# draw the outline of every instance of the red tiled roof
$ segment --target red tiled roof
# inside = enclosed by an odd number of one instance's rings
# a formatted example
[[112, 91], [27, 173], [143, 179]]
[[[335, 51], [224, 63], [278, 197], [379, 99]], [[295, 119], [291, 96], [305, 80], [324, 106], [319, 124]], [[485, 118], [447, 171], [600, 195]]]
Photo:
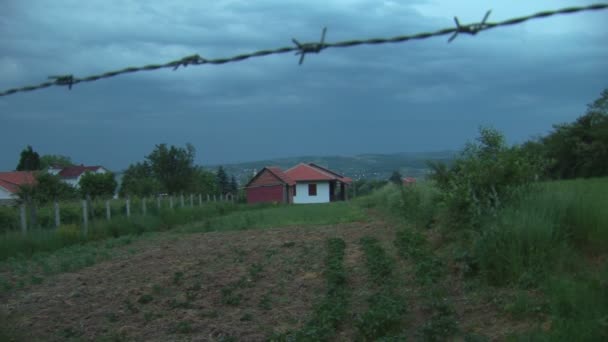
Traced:
[[29, 184], [35, 184], [36, 180], [33, 171], [16, 171], [14, 172], [0, 172], [0, 185], [11, 193], [15, 193], [19, 191], [19, 186]]
[[279, 167], [274, 166], [272, 167], [266, 167], [269, 171], [277, 177], [284, 182], [289, 185], [294, 185], [295, 181], [282, 171]]
[[63, 178], [76, 178], [78, 177], [85, 172], [88, 171], [94, 172], [103, 167], [101, 166], [85, 166], [81, 165], [79, 166], [71, 166], [63, 168], [59, 173], [59, 176]]
[[346, 183], [352, 182], [352, 180], [327, 169], [326, 169], [314, 164], [307, 164], [302, 163], [284, 172], [295, 181], [326, 181], [337, 180]]
[[325, 181], [334, 180], [334, 176], [327, 173], [311, 166], [307, 164], [301, 163], [289, 169], [285, 172], [289, 177], [295, 181]]

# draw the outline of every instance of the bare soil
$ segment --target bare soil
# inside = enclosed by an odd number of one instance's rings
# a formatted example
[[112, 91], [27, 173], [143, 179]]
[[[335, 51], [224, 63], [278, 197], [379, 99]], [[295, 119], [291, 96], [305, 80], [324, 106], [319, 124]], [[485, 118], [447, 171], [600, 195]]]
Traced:
[[[398, 262], [404, 286], [402, 290], [410, 302], [406, 327], [413, 330], [427, 319], [428, 315], [418, 298], [424, 289], [416, 288], [408, 273], [411, 266], [397, 256], [392, 244], [395, 229], [378, 219], [372, 221], [317, 227], [297, 227], [197, 234], [169, 235], [167, 239], [151, 239], [134, 254], [129, 254], [71, 273], [64, 273], [49, 277], [44, 283], [0, 295], [1, 313], [11, 318], [26, 341], [91, 341], [95, 340], [134, 341], [263, 341], [273, 334], [299, 328], [308, 320], [315, 304], [325, 295], [324, 264], [327, 237], [340, 237], [347, 243], [345, 263], [352, 292], [351, 315], [339, 330], [335, 340], [350, 341], [356, 336], [352, 323], [358, 313], [364, 312], [367, 304], [365, 300], [372, 291], [365, 270], [365, 259], [357, 241], [365, 235], [375, 236]], [[454, 289], [451, 295], [463, 328], [500, 340], [509, 332], [520, 329], [492, 304], [467, 301], [460, 279], [450, 277]]]

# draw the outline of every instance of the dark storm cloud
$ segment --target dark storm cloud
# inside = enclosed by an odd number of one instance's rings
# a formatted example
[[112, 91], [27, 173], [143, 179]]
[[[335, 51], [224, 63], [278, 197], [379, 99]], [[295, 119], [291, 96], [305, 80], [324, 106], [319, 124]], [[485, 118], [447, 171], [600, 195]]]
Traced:
[[[442, 38], [399, 44], [324, 50], [320, 55], [308, 55], [303, 66], [297, 66], [297, 55], [285, 54], [218, 66], [203, 66], [139, 73], [75, 86], [72, 90], [53, 88], [0, 98], [0, 113], [3, 126], [1, 169], [14, 168], [20, 150], [29, 143], [42, 153], [66, 154], [83, 163], [103, 164], [116, 170], [141, 159], [159, 142], [182, 145], [191, 141], [198, 149], [198, 161], [204, 164], [306, 154], [343, 154], [431, 150], [459, 148], [468, 139], [473, 138], [479, 125], [492, 125], [504, 131], [511, 143], [548, 131], [552, 124], [575, 119], [606, 85], [608, 66], [607, 31], [602, 23], [608, 13], [601, 12], [554, 18], [458, 38], [450, 45]], [[291, 45], [291, 37], [306, 41], [318, 40], [322, 26], [329, 26], [328, 41], [418, 32], [451, 26], [454, 13], [465, 22], [478, 21], [488, 6], [493, 9], [493, 21], [570, 4], [563, 1], [545, 1], [516, 5], [511, 2], [391, 1], [260, 1], [170, 2], [152, 1], [11, 1], [1, 14], [0, 89], [44, 81], [47, 75], [73, 73], [78, 77], [132, 65], [165, 62], [196, 53], [208, 57], [223, 57], [259, 49]]]

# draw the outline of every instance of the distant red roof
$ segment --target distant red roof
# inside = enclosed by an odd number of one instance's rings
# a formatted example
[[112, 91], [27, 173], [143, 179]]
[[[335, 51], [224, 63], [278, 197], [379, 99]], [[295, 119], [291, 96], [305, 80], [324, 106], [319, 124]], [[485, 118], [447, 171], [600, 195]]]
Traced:
[[69, 166], [62, 169], [58, 174], [60, 177], [65, 178], [76, 178], [87, 171], [95, 172], [96, 171], [103, 167], [101, 166], [85, 166], [81, 165], [79, 166]]
[[340, 181], [344, 183], [348, 183], [352, 182], [352, 180], [327, 169], [314, 164], [306, 164], [302, 163], [284, 172], [295, 181], [329, 181], [336, 180]]
[[19, 186], [24, 185], [31, 184], [35, 184], [36, 180], [33, 171], [16, 171], [14, 172], [0, 172], [0, 185], [8, 191], [12, 193], [15, 193], [19, 191]]
[[272, 167], [266, 167], [266, 169], [267, 169], [277, 177], [287, 184], [290, 185], [294, 185], [295, 181], [282, 171], [279, 167], [274, 166]]
[[404, 185], [408, 185], [416, 182], [416, 179], [412, 177], [405, 177], [407, 178], [403, 178], [403, 183]]

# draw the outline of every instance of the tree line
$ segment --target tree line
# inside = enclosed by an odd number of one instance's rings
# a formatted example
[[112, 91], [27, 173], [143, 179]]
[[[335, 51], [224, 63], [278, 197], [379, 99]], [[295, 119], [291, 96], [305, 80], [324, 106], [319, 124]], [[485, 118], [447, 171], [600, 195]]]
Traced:
[[[154, 196], [162, 194], [173, 195], [184, 193], [192, 193], [214, 195], [238, 194], [238, 184], [235, 177], [228, 175], [221, 165], [215, 173], [194, 164], [195, 152], [194, 146], [188, 143], [184, 148], [165, 144], [157, 144], [152, 152], [145, 157], [144, 161], [131, 164], [124, 173], [118, 193], [121, 197], [133, 196], [137, 197]], [[20, 201], [25, 202], [47, 203], [56, 200], [68, 200], [87, 197], [92, 199], [99, 198], [110, 198], [115, 195], [118, 185], [113, 172], [100, 173], [86, 172], [81, 178], [77, 187], [73, 187], [62, 180], [59, 175], [55, 175], [49, 172], [50, 167], [66, 167], [75, 166], [70, 157], [59, 155], [45, 155], [41, 156], [29, 145], [21, 152], [16, 171], [33, 171], [36, 180], [35, 184], [21, 185], [17, 194]]]
[[495, 212], [520, 195], [522, 190], [538, 181], [608, 176], [608, 89], [605, 89], [597, 100], [588, 105], [586, 112], [573, 122], [554, 125], [552, 130], [544, 136], [531, 139], [521, 144], [507, 145], [503, 134], [494, 128], [480, 128], [480, 134], [476, 141], [468, 143], [458, 157], [450, 163], [428, 163], [432, 171], [430, 177], [441, 191], [440, 198], [449, 211], [451, 225], [477, 227], [485, 214]]

